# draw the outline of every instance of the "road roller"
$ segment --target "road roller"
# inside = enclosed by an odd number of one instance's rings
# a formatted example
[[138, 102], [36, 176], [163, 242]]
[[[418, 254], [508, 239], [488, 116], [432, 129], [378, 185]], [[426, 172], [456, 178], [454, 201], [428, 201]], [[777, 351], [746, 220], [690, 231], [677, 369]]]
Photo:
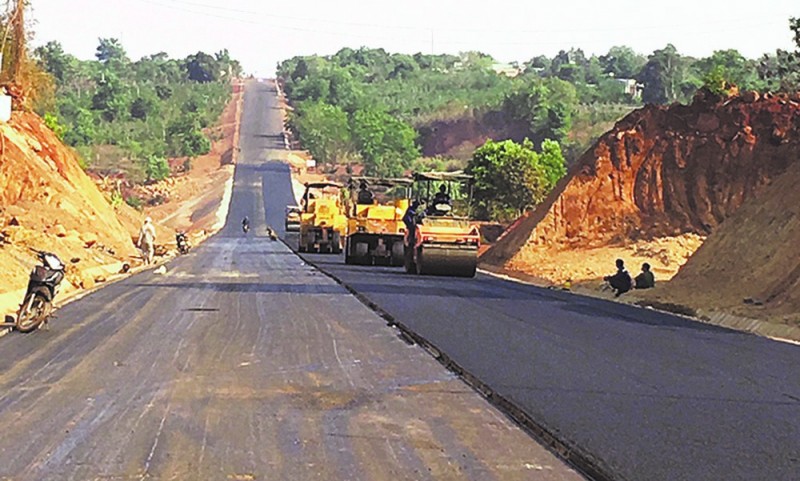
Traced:
[[342, 194], [343, 185], [335, 182], [316, 182], [305, 184], [305, 190], [301, 202], [301, 209], [298, 248], [299, 252], [341, 253], [344, 236], [347, 226], [347, 218], [344, 212]]
[[406, 231], [404, 237], [404, 267], [406, 272], [423, 275], [427, 274], [463, 277], [473, 277], [476, 273], [480, 234], [479, 227], [469, 219], [472, 196], [473, 177], [462, 172], [425, 172], [412, 175], [414, 183], [412, 195], [414, 199], [411, 218], [412, 223]]
[[348, 183], [350, 195], [350, 205], [348, 209], [348, 226], [345, 244], [345, 264], [396, 266], [402, 266], [404, 262], [404, 240], [405, 227], [402, 218], [409, 205], [409, 198], [413, 181], [409, 178], [352, 177]]

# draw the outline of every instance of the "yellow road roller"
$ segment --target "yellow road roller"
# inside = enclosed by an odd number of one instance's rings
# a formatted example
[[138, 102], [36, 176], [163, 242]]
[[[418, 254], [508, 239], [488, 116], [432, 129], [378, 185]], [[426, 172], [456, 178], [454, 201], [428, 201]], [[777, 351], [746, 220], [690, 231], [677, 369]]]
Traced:
[[348, 207], [348, 226], [345, 244], [345, 264], [402, 266], [404, 262], [404, 247], [403, 243], [405, 228], [402, 218], [409, 204], [408, 200], [412, 184], [412, 179], [400, 178], [352, 177], [348, 184], [351, 195], [350, 207]]
[[479, 227], [470, 220], [470, 210], [472, 195], [473, 177], [462, 172], [426, 172], [413, 174], [414, 185], [412, 195], [416, 209], [412, 209], [407, 219], [410, 223], [404, 237], [404, 267], [407, 273], [468, 277], [473, 277], [476, 273], [480, 234]]
[[299, 242], [298, 247], [299, 252], [326, 253], [340, 254], [342, 250], [342, 244], [347, 226], [347, 218], [343, 211], [342, 193], [343, 185], [333, 182], [316, 182], [305, 184], [305, 190], [301, 202], [302, 212], [300, 216]]

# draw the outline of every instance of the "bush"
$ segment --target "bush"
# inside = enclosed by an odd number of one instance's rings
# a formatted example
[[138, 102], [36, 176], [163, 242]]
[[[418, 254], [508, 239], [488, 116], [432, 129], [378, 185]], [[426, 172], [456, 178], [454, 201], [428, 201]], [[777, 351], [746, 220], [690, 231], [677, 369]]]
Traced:
[[135, 196], [131, 196], [124, 200], [131, 207], [132, 207], [137, 210], [142, 210], [143, 203], [141, 199]]
[[145, 160], [145, 174], [148, 181], [159, 181], [168, 177], [170, 173], [169, 165], [166, 158], [154, 155], [150, 155]]

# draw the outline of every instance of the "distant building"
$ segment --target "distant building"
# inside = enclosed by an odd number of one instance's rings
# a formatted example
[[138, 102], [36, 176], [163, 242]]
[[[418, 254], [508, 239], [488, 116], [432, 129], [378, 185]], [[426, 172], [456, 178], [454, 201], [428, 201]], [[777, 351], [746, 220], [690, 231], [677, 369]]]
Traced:
[[617, 81], [623, 85], [624, 93], [630, 97], [636, 99], [641, 97], [644, 85], [639, 83], [634, 79], [617, 78]]
[[513, 78], [521, 74], [522, 70], [518, 65], [510, 63], [494, 63], [491, 67], [493, 71], [499, 75], [502, 75]]

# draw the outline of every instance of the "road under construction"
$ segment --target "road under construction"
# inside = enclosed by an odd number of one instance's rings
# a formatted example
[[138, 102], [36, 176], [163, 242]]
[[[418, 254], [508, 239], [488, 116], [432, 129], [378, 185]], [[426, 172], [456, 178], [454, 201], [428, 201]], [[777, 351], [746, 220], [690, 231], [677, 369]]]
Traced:
[[[507, 281], [481, 274], [473, 278], [406, 275], [402, 267], [346, 265], [342, 255], [294, 253], [293, 235], [282, 232], [286, 206], [294, 203], [289, 167], [284, 163], [281, 119], [272, 83], [252, 81], [246, 85], [239, 163], [226, 227], [202, 246], [168, 264], [166, 275], [147, 271], [106, 287], [60, 309], [49, 331], [0, 338], [4, 368], [0, 373], [0, 479], [83, 479], [568, 480], [590, 478], [624, 480], [794, 480], [800, 470], [800, 347], [715, 327], [662, 313]], [[246, 215], [251, 219], [251, 233], [243, 235], [238, 222]], [[285, 242], [270, 241], [267, 226], [277, 229]]]

